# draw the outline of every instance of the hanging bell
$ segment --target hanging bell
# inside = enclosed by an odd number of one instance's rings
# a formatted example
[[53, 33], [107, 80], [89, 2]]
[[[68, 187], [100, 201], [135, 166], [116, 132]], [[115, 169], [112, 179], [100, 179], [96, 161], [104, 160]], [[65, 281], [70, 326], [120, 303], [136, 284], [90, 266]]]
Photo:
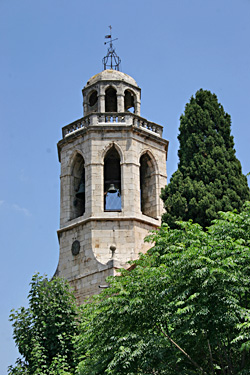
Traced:
[[76, 198], [83, 200], [85, 196], [85, 183], [83, 182], [81, 182], [79, 186], [78, 192], [77, 190], [75, 197], [76, 195]]
[[116, 189], [114, 184], [110, 184], [109, 188], [108, 188], [107, 192], [112, 194], [117, 192], [117, 189]]

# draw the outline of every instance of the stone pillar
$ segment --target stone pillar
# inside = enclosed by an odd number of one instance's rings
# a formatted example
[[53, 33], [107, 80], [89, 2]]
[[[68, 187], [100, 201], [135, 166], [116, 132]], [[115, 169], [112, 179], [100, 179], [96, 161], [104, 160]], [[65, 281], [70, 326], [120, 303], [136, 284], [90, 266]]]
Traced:
[[124, 94], [117, 94], [117, 112], [124, 112]]
[[135, 114], [140, 116], [140, 107], [141, 103], [136, 97], [135, 108]]
[[122, 173], [124, 190], [123, 192], [124, 206], [124, 215], [129, 217], [131, 216], [140, 215], [140, 194], [139, 171], [139, 166], [133, 163], [125, 163], [122, 165], [123, 171], [123, 175]]
[[83, 95], [83, 116], [87, 115], [88, 111], [88, 106], [87, 99], [86, 95]]
[[91, 172], [92, 174], [91, 165], [89, 164], [85, 164], [85, 216], [89, 217], [90, 215], [91, 217], [92, 205], [92, 201], [91, 200], [92, 196], [91, 187], [92, 189], [91, 182]]
[[104, 113], [105, 111], [105, 94], [99, 94], [98, 99], [98, 112]]
[[73, 194], [71, 191], [71, 184], [72, 186], [71, 176], [67, 174], [63, 174], [65, 175], [61, 175], [60, 180], [60, 224], [61, 226], [68, 222], [68, 220], [70, 220], [71, 209], [71, 205], [74, 197], [73, 198]]
[[98, 163], [94, 163], [89, 166], [90, 168], [90, 186], [91, 216], [95, 216], [102, 215], [103, 213], [103, 209], [104, 205], [103, 200], [104, 191], [103, 184], [103, 165]]

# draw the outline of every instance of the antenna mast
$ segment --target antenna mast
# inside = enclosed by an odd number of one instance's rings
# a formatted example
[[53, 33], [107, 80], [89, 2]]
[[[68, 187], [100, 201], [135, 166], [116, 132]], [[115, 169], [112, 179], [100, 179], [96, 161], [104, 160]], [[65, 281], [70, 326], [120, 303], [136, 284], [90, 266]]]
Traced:
[[103, 59], [102, 61], [104, 66], [104, 70], [109, 69], [120, 70], [119, 67], [121, 60], [117, 55], [113, 46], [113, 41], [118, 40], [118, 38], [112, 39], [112, 27], [110, 24], [109, 28], [110, 30], [110, 34], [105, 36], [105, 39], [109, 39], [109, 41], [104, 42], [105, 45], [109, 43], [107, 54]]

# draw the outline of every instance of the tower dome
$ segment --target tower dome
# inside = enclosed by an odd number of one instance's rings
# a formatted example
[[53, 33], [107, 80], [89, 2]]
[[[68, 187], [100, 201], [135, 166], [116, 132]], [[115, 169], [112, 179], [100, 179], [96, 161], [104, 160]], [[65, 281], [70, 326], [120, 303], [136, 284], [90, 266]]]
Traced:
[[86, 85], [82, 90], [83, 96], [84, 116], [94, 112], [105, 113], [121, 113], [129, 111], [135, 113], [136, 115], [140, 115], [140, 110], [141, 90], [134, 79], [130, 76], [122, 72], [116, 70], [108, 69], [101, 72], [95, 75], [89, 79]]
[[138, 87], [138, 86], [135, 80], [130, 76], [129, 75], [119, 71], [110, 69], [108, 70], [104, 70], [101, 72], [91, 77], [88, 81], [86, 85], [86, 87], [94, 84], [99, 81], [122, 81], [131, 85]]

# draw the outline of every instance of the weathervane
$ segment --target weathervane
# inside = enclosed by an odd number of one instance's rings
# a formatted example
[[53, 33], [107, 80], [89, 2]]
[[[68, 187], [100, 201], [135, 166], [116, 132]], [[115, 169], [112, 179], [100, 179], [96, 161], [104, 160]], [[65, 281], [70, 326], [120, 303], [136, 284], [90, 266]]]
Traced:
[[110, 34], [105, 36], [105, 39], [109, 39], [109, 41], [104, 42], [105, 45], [109, 43], [109, 48], [108, 46], [107, 54], [103, 59], [102, 61], [104, 66], [104, 70], [109, 69], [119, 70], [119, 65], [121, 62], [121, 60], [117, 55], [113, 46], [113, 41], [118, 40], [118, 38], [112, 39], [112, 26], [109, 26], [110, 32]]

